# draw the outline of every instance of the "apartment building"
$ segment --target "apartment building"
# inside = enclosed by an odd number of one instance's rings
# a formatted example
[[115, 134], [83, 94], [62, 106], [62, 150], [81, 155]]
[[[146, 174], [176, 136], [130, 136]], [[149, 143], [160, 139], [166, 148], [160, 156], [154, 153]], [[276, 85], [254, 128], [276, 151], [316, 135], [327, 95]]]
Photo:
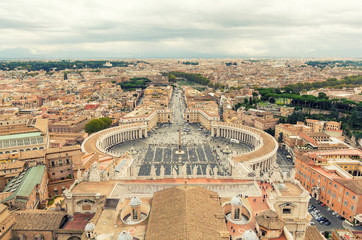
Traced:
[[81, 160], [81, 150], [80, 146], [66, 146], [59, 148], [51, 148], [46, 150], [44, 155], [45, 161], [47, 168], [49, 181], [48, 185], [48, 189], [49, 197], [52, 197], [56, 195], [61, 195], [65, 189], [70, 187], [74, 180], [73, 164], [78, 164]]
[[89, 118], [86, 116], [81, 116], [75, 119], [65, 119], [58, 122], [55, 122], [49, 125], [49, 132], [60, 133], [77, 133], [83, 131], [83, 130], [85, 126], [87, 122], [88, 124]]
[[296, 155], [295, 166], [297, 170], [296, 178], [308, 192], [310, 192], [314, 198], [323, 202], [334, 211], [351, 222], [354, 222], [357, 215], [362, 213], [362, 179], [353, 177], [345, 170], [332, 162], [328, 162], [324, 157], [314, 153], [307, 156]]

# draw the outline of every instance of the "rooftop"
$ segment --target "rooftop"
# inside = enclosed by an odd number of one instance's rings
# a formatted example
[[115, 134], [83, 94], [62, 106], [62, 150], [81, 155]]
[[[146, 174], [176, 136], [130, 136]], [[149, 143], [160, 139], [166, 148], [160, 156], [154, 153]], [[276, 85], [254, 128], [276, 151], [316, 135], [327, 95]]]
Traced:
[[226, 236], [229, 240], [229, 234], [227, 230], [218, 194], [214, 192], [202, 188], [186, 186], [176, 187], [166, 189], [155, 193], [153, 198], [151, 211], [145, 239], [171, 240], [186, 239], [192, 240], [200, 239], [200, 235], [204, 239], [214, 240], [224, 239], [223, 236]]
[[336, 179], [335, 181], [348, 189], [359, 195], [361, 195], [362, 193], [362, 179], [357, 180], [345, 179]]
[[325, 240], [325, 238], [321, 235], [316, 226], [308, 226], [306, 229], [305, 237], [304, 240]]
[[303, 190], [297, 185], [293, 183], [289, 182], [285, 182], [283, 183], [278, 183], [275, 185], [279, 188], [278, 189], [283, 196], [298, 196], [302, 194], [303, 192]]
[[18, 176], [12, 179], [7, 185], [4, 190], [4, 192], [12, 192], [13, 194], [4, 200], [2, 201], [6, 201], [14, 198], [18, 196], [24, 197], [28, 198], [31, 193], [34, 189], [37, 184], [40, 184], [43, 177], [43, 175], [46, 170], [46, 166], [44, 165], [38, 165], [34, 167], [33, 167], [22, 173]]
[[108, 181], [104, 182], [97, 182], [97, 184], [95, 184], [91, 182], [82, 182], [78, 184], [72, 189], [72, 193], [101, 193], [102, 195], [109, 196], [111, 193], [117, 181]]
[[263, 227], [269, 230], [282, 230], [285, 225], [285, 223], [279, 218], [277, 213], [271, 210], [267, 210], [263, 212], [255, 217], [256, 221], [257, 222], [259, 226]]
[[14, 230], [52, 230], [59, 229], [63, 218], [66, 216], [66, 212], [56, 211], [34, 210], [25, 210], [21, 211], [18, 211], [14, 213], [16, 220], [17, 224], [14, 226]]

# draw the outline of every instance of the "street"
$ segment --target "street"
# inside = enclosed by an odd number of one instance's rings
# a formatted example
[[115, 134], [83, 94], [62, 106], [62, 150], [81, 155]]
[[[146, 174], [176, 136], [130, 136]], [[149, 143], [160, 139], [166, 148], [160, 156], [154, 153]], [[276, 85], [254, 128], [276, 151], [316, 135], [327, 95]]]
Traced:
[[346, 229], [344, 228], [355, 230], [362, 230], [362, 227], [353, 227], [346, 223], [342, 220], [333, 215], [333, 211], [328, 211], [326, 206], [322, 207], [315, 198], [311, 198], [309, 204], [309, 205], [313, 205], [319, 210], [322, 215], [328, 219], [331, 223], [330, 225], [326, 226], [327, 225], [322, 225], [317, 221], [313, 218], [312, 217], [312, 221], [318, 229], [320, 231], [330, 231], [334, 229]]

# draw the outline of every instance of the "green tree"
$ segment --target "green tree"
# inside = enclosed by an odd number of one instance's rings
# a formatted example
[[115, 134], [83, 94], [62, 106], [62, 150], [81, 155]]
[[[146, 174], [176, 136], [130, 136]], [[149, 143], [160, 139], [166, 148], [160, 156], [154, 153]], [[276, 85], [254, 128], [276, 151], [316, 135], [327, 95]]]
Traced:
[[351, 115], [349, 119], [349, 125], [354, 129], [358, 129], [358, 130], [362, 129], [362, 113], [361, 111], [353, 110]]
[[319, 92], [318, 94], [318, 98], [321, 99], [328, 99], [328, 96], [323, 92]]
[[110, 126], [112, 124], [112, 120], [110, 118], [106, 117], [103, 117], [98, 119], [103, 122], [105, 127], [106, 128]]
[[89, 134], [100, 131], [100, 130], [104, 129], [106, 125], [105, 124], [104, 122], [98, 119], [93, 119], [85, 125], [85, 132]]
[[170, 73], [168, 77], [170, 82], [176, 82], [176, 76], [174, 74]]

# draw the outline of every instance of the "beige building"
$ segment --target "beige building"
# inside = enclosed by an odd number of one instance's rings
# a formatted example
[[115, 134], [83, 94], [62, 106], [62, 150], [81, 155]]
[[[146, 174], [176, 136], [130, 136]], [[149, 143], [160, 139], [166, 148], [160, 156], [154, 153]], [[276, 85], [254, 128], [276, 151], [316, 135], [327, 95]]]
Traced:
[[310, 197], [309, 193], [303, 188], [299, 182], [286, 181], [283, 183], [275, 183], [273, 184], [275, 191], [270, 197], [269, 200], [276, 212], [283, 220], [287, 229], [293, 236], [294, 240], [303, 240], [305, 235], [306, 227], [310, 224], [311, 217], [308, 212], [308, 205]]
[[48, 176], [49, 180], [48, 187], [48, 192], [50, 198], [56, 195], [61, 195], [65, 189], [70, 187], [74, 180], [73, 164], [79, 164], [81, 161], [81, 150], [80, 146], [66, 146], [68, 147], [56, 148], [50, 148], [45, 151], [45, 163], [47, 167], [48, 171]]
[[239, 108], [238, 113], [238, 117], [242, 122], [245, 125], [257, 128], [262, 130], [271, 129], [269, 128], [274, 129], [277, 124], [279, 120], [278, 118], [274, 118], [274, 114], [273, 113], [260, 110], [250, 109], [247, 111], [240, 109]]
[[88, 116], [81, 116], [75, 119], [64, 120], [50, 124], [49, 127], [49, 132], [60, 133], [77, 133], [83, 131], [84, 128], [86, 124], [89, 120]]
[[48, 124], [48, 119], [33, 118], [28, 120], [26, 124], [0, 126], [0, 154], [13, 153], [27, 151], [42, 149], [45, 149], [49, 147]]
[[141, 107], [140, 107], [138, 108], [137, 108], [133, 111], [123, 116], [119, 119], [119, 123], [120, 125], [124, 124], [141, 123], [146, 123], [147, 125], [147, 130], [150, 130], [157, 126], [158, 123], [171, 123], [172, 121], [172, 113], [171, 109], [149, 109]]

